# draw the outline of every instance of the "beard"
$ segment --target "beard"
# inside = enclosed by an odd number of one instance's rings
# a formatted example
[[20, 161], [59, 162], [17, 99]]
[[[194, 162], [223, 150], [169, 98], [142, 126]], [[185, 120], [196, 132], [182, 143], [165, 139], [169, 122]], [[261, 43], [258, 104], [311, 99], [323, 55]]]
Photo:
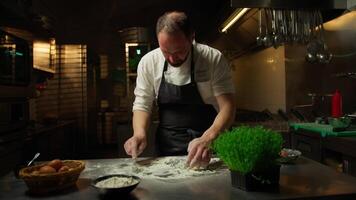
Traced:
[[171, 66], [176, 67], [180, 67], [188, 58], [189, 53], [188, 53], [185, 58], [186, 59], [181, 59], [177, 60], [173, 63], [171, 63], [168, 59], [167, 61]]
[[179, 67], [184, 63], [186, 59], [184, 60], [180, 60], [174, 63], [171, 63], [171, 62], [167, 60], [167, 61], [171, 66], [175, 67]]

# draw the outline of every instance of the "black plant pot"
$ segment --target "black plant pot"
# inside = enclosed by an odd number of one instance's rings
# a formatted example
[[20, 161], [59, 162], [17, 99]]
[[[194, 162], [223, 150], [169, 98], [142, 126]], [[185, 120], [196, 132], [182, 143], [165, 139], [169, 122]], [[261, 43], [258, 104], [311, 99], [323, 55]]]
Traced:
[[246, 191], [278, 191], [279, 187], [280, 169], [280, 165], [276, 165], [274, 166], [269, 168], [264, 171], [258, 172], [252, 172], [245, 174], [243, 174], [237, 171], [230, 170], [231, 174], [232, 186]]

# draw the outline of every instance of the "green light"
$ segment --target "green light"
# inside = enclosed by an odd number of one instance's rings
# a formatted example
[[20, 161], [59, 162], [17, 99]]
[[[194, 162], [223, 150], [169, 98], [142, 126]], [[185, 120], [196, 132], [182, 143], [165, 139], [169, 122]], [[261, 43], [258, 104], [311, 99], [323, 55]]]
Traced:
[[5, 53], [13, 56], [23, 56], [23, 53], [19, 52], [15, 52], [7, 50], [6, 49]]
[[19, 52], [16, 52], [15, 55], [19, 56], [23, 56], [23, 53]]

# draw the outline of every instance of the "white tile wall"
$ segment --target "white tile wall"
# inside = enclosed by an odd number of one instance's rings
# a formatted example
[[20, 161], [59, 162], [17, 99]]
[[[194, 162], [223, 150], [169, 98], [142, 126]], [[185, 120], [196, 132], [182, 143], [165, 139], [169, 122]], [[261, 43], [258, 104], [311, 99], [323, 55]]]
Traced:
[[283, 46], [276, 49], [270, 48], [254, 53], [245, 55], [232, 61], [233, 69], [233, 77], [235, 84], [237, 105], [239, 109], [246, 109], [258, 111], [268, 109], [274, 113], [279, 109], [286, 110], [286, 84], [285, 61], [285, 50]]

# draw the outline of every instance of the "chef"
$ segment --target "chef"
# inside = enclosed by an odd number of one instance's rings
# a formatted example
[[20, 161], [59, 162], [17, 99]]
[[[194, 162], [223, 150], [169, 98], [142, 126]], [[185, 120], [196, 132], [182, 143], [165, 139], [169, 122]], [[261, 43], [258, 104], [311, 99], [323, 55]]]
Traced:
[[187, 155], [187, 164], [191, 167], [203, 167], [209, 163], [211, 155], [208, 147], [219, 134], [230, 126], [234, 118], [235, 112], [234, 90], [229, 66], [227, 61], [218, 50], [194, 41], [195, 34], [190, 20], [185, 13], [176, 11], [166, 13], [157, 20], [156, 31], [159, 47], [146, 54], [139, 62], [137, 73], [136, 87], [134, 91], [135, 97], [133, 105], [133, 136], [125, 142], [124, 147], [127, 154], [135, 158], [142, 153], [147, 144], [147, 135], [153, 103], [156, 102], [158, 106], [159, 124], [156, 135], [159, 156]]

